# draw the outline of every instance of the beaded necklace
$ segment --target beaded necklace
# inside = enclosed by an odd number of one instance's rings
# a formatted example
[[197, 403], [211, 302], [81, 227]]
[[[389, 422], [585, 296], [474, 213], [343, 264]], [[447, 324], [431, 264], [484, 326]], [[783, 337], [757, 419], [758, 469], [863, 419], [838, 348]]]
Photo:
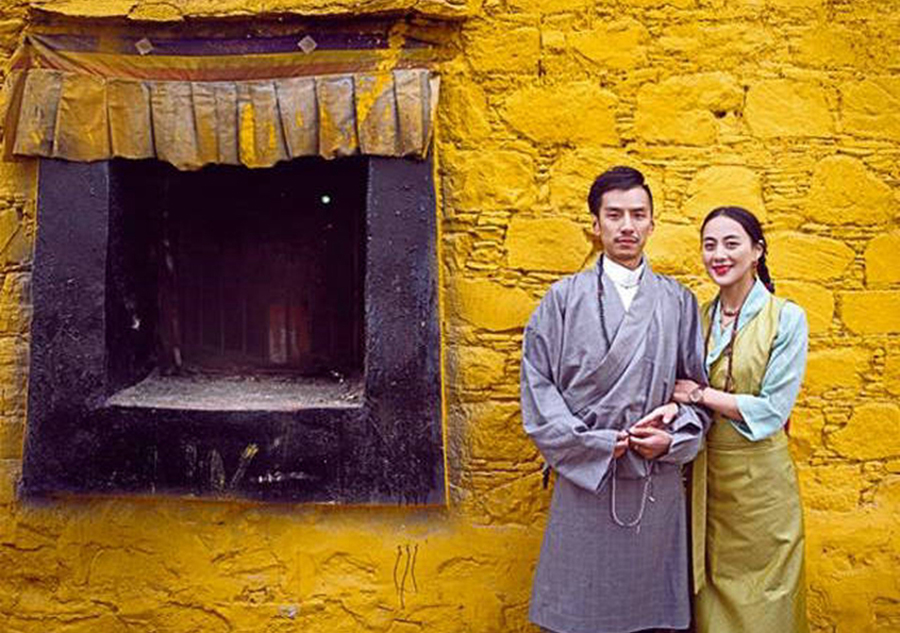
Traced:
[[597, 293], [601, 328], [601, 332], [605, 342], [607, 351], [611, 346], [611, 345], [607, 331], [605, 320], [605, 311], [603, 301], [603, 285], [602, 281], [603, 269], [603, 255], [601, 255], [598, 261], [597, 287], [598, 289]]
[[[726, 393], [732, 393], [734, 386], [733, 369], [734, 347], [738, 330], [740, 314], [743, 306], [743, 301], [740, 307], [735, 311], [730, 338], [726, 347], [723, 351], [727, 358], [727, 368], [725, 388]], [[710, 338], [714, 325], [714, 321], [716, 310], [720, 303], [720, 297], [717, 295], [712, 305], [710, 326], [707, 331], [704, 344], [704, 357], [708, 356]], [[725, 312], [723, 307], [722, 312]]]
[[[624, 528], [636, 527], [636, 532], [640, 533], [640, 523], [645, 512], [647, 501], [654, 502], [655, 500], [652, 495], [652, 474], [656, 462], [649, 461], [648, 475], [644, 479], [639, 508], [635, 518], [627, 521], [620, 519], [617, 510], [617, 468], [618, 458], [613, 458], [611, 473], [610, 509], [612, 518], [617, 526]], [[600, 329], [608, 351], [611, 346], [605, 320], [605, 312], [603, 300], [603, 284], [602, 280], [603, 270], [603, 256], [601, 255], [598, 262], [597, 285], [597, 291], [600, 321]]]

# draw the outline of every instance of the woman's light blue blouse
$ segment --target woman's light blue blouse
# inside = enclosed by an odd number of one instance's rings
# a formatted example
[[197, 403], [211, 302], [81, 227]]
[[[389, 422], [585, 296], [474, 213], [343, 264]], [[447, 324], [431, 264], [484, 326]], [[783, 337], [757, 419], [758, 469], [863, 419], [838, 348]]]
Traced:
[[[752, 441], [759, 441], [781, 429], [788, 418], [798, 395], [805, 371], [808, 342], [808, 326], [804, 310], [792, 302], [787, 302], [781, 311], [777, 333], [758, 395], [736, 394], [737, 406], [744, 420], [730, 420], [738, 432]], [[723, 331], [720, 324], [719, 303], [711, 321], [712, 331], [706, 365], [708, 371], [723, 352], [731, 336], [730, 326]], [[757, 315], [767, 300], [769, 292], [758, 279], [746, 299], [739, 316], [739, 331]]]

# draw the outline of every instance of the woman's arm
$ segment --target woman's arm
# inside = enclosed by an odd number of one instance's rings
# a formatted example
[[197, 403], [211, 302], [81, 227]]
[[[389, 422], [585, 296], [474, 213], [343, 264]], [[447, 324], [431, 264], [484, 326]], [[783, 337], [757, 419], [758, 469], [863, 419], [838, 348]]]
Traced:
[[690, 380], [677, 380], [673, 400], [681, 404], [695, 403], [691, 401], [691, 395], [695, 390], [700, 389], [700, 399], [698, 403], [732, 420], [743, 422], [744, 418], [735, 395], [710, 387], [702, 387]]
[[[732, 421], [738, 431], [753, 442], [769, 436], [781, 429], [790, 414], [799, 392], [805, 370], [808, 341], [808, 329], [805, 314], [801, 308], [792, 303], [787, 303], [782, 310], [777, 334], [767, 365], [759, 395], [741, 394], [730, 394], [716, 389], [708, 388], [702, 390], [702, 403]], [[677, 402], [689, 402], [691, 393], [698, 387], [688, 381], [677, 381], [674, 398]]]

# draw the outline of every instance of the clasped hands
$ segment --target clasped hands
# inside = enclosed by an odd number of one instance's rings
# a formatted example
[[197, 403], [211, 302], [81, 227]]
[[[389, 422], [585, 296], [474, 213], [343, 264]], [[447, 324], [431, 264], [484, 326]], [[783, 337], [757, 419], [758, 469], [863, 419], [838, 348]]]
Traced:
[[637, 454], [646, 459], [654, 459], [668, 452], [672, 441], [672, 436], [665, 429], [678, 414], [678, 403], [689, 404], [689, 394], [700, 385], [690, 380], [680, 379], [676, 382], [673, 397], [673, 401], [658, 407], [643, 417], [627, 430], [618, 432], [614, 452], [614, 458], [618, 458], [629, 449], [634, 450]]
[[655, 409], [642, 418], [627, 430], [619, 431], [613, 454], [616, 459], [624, 454], [629, 448], [645, 459], [654, 459], [668, 452], [673, 436], [663, 428], [677, 415], [678, 405], [674, 403], [669, 403]]

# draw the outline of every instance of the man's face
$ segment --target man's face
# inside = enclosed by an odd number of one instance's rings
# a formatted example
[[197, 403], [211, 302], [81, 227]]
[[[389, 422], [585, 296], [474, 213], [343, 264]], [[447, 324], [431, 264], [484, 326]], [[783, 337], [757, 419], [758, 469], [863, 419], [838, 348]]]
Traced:
[[654, 227], [649, 196], [641, 186], [626, 190], [611, 190], [603, 194], [599, 210], [594, 219], [593, 232], [600, 238], [605, 256], [622, 265], [634, 269], [640, 264], [644, 246]]

